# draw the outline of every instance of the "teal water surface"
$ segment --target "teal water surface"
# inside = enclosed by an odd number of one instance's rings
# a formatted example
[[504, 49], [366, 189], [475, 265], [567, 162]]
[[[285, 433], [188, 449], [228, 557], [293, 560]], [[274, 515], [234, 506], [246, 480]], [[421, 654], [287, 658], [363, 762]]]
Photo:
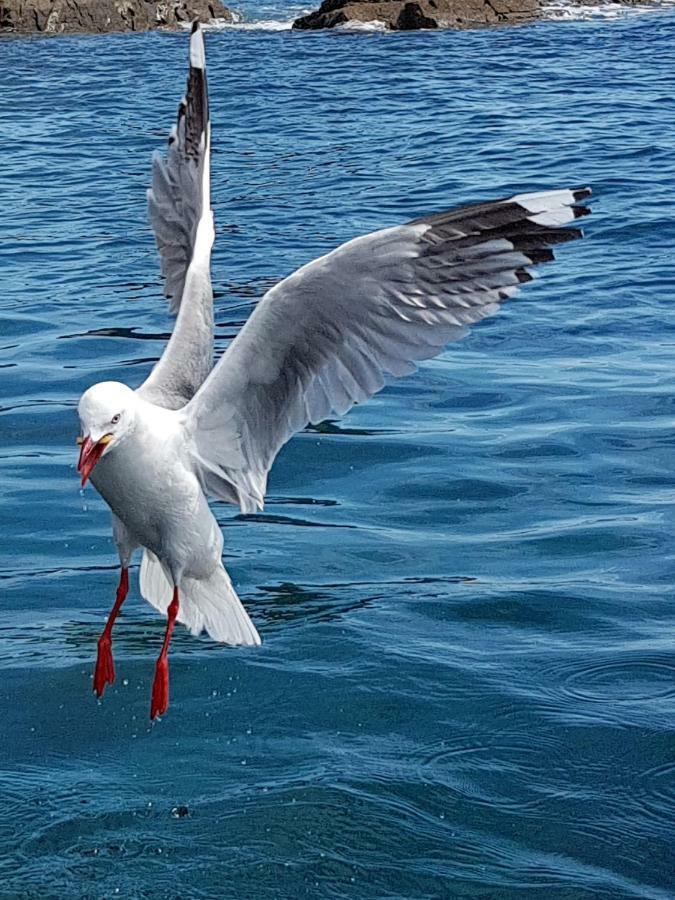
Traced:
[[[114, 596], [117, 573], [107, 508], [90, 487], [81, 495], [75, 471], [78, 397], [93, 382], [110, 377], [137, 386], [159, 355], [170, 330], [144, 205], [151, 151], [162, 146], [184, 84], [186, 35], [162, 34], [0, 41], [2, 212], [0, 320], [0, 585], [0, 896], [4, 898], [496, 898], [675, 897], [675, 613], [674, 609], [675, 321], [675, 13], [666, 11], [608, 21], [546, 22], [522, 28], [457, 33], [347, 34], [230, 29], [206, 35], [214, 129], [213, 189], [218, 231], [214, 262], [219, 350], [226, 346], [265, 289], [294, 268], [352, 236], [451, 206], [527, 190], [591, 184], [596, 198], [584, 241], [563, 247], [543, 276], [462, 342], [343, 419], [296, 436], [277, 459], [265, 513], [250, 517], [217, 503], [228, 568], [264, 639], [259, 650], [230, 650], [177, 631], [172, 652], [172, 708], [160, 723], [148, 723], [150, 685], [164, 623], [138, 596], [137, 574], [115, 638], [118, 681], [99, 704], [90, 692], [96, 640]], [[284, 18], [284, 9], [261, 8], [260, 18]]]

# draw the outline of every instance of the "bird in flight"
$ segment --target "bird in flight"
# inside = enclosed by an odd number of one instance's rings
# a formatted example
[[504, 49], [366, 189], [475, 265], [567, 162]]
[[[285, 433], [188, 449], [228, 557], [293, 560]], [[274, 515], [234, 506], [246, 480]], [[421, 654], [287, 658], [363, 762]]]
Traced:
[[210, 127], [203, 33], [196, 22], [190, 36], [188, 81], [165, 156], [155, 154], [148, 203], [170, 310], [177, 318], [168, 346], [144, 383], [135, 390], [119, 382], [98, 382], [83, 394], [78, 407], [81, 429], [78, 469], [83, 487], [89, 479], [112, 510], [112, 527], [121, 567], [116, 598], [99, 642], [92, 689], [100, 697], [115, 678], [111, 631], [129, 589], [128, 569], [135, 549], [143, 548], [139, 587], [144, 598], [166, 617], [166, 628], [153, 679], [150, 718], [165, 714], [169, 701], [168, 651], [176, 620], [196, 635], [205, 630], [213, 640], [232, 645], [260, 645], [260, 637], [236, 593], [222, 562], [223, 536], [206, 498], [210, 496], [239, 506], [245, 514], [262, 509], [269, 471], [279, 450], [297, 430], [348, 411], [383, 388], [386, 377], [410, 374], [418, 361], [435, 356], [476, 322], [492, 314], [531, 277], [530, 267], [554, 259], [550, 246], [582, 237], [578, 227], [565, 227], [591, 210], [582, 203], [591, 193], [588, 188], [529, 193], [425, 216], [354, 239], [297, 270], [267, 292], [217, 363], [213, 364], [214, 323], [210, 263], [215, 224], [210, 201]]

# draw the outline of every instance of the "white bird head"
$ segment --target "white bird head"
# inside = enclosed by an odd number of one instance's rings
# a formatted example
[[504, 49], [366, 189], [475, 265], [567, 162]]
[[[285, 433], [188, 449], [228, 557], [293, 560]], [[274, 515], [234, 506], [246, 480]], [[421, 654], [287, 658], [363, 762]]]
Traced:
[[81, 447], [78, 467], [84, 487], [92, 471], [103, 455], [110, 452], [135, 430], [138, 401], [134, 391], [122, 383], [114, 382], [101, 382], [91, 387], [82, 395], [78, 407], [78, 411], [83, 435], [77, 440]]

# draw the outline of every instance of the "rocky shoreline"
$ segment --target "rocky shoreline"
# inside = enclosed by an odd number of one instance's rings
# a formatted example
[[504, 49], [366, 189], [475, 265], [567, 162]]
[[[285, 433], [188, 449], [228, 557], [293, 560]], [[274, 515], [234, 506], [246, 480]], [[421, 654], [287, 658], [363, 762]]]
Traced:
[[0, 0], [0, 31], [25, 34], [36, 33], [96, 33], [142, 31], [160, 28], [167, 29], [178, 29], [196, 18], [205, 23], [217, 18], [227, 21], [235, 21], [232, 12], [219, 0], [166, 0], [160, 3], [153, 0]]
[[[235, 24], [242, 18], [223, 4], [221, 0], [77, 0], [0, 0], [0, 32], [24, 34], [89, 33], [144, 31], [155, 29], [177, 30], [196, 19], [206, 24], [216, 20]], [[546, 0], [324, 0], [319, 8], [295, 20], [291, 25], [296, 30], [341, 28], [394, 30], [441, 29], [465, 29], [505, 25], [517, 25], [547, 17]], [[590, 2], [599, 7], [644, 4], [645, 0], [571, 0], [570, 5]]]
[[541, 11], [540, 0], [325, 0], [318, 9], [296, 20], [293, 24], [293, 29], [322, 29], [348, 25], [353, 23], [380, 22], [389, 30], [404, 30], [446, 28], [462, 29], [507, 24], [519, 24], [539, 18]]

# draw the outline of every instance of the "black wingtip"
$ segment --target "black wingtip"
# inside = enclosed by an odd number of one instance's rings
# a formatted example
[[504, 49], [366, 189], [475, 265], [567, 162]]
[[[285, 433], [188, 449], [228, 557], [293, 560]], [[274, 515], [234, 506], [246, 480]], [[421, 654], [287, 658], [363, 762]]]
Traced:
[[199, 19], [195, 18], [193, 21], [191, 29], [191, 33], [193, 34], [199, 30], [200, 28], [200, 23]]
[[575, 218], [583, 217], [591, 214], [592, 210], [586, 206], [574, 206], [572, 208]]
[[527, 255], [532, 264], [538, 264], [553, 261], [555, 258], [553, 251], [546, 247], [540, 248], [533, 248], [527, 251]]
[[568, 227], [553, 228], [553, 227], [540, 226], [530, 223], [526, 228], [506, 230], [502, 231], [504, 238], [512, 243], [515, 249], [524, 252], [527, 256], [530, 249], [562, 244], [581, 238], [583, 234], [580, 228]]
[[582, 188], [576, 188], [572, 189], [573, 196], [576, 203], [592, 195], [592, 189], [589, 187], [584, 187]]

